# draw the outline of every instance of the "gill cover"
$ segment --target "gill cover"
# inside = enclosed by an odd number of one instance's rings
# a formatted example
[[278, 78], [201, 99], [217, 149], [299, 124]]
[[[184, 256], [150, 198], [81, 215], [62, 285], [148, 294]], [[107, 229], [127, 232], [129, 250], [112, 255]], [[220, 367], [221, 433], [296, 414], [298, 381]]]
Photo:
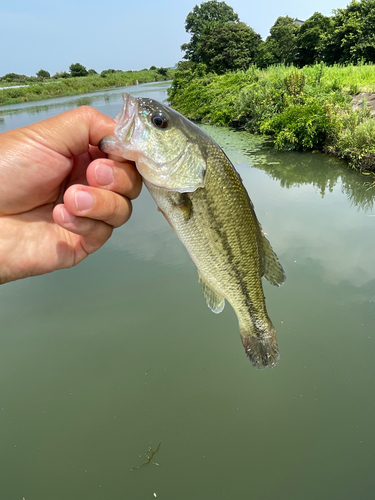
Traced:
[[158, 163], [151, 157], [147, 155], [140, 155], [136, 161], [137, 168], [144, 179], [154, 185], [169, 190], [177, 191], [181, 193], [194, 191], [198, 188], [204, 186], [204, 181], [206, 169], [206, 163], [197, 145], [186, 142], [182, 152], [170, 160], [162, 163]]

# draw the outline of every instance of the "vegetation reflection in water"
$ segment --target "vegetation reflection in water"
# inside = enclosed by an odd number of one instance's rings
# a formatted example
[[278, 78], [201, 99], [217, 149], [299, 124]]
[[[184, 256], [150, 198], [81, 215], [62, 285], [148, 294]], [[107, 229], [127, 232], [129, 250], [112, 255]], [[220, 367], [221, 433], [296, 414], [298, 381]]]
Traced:
[[320, 152], [281, 152], [274, 149], [269, 139], [242, 131], [235, 131], [202, 124], [203, 129], [213, 137], [221, 146], [234, 164], [246, 163], [253, 167], [264, 171], [273, 179], [280, 180], [280, 185], [284, 188], [296, 187], [309, 184], [318, 189], [323, 198], [327, 192], [332, 192], [335, 186], [340, 183], [342, 192], [347, 196], [351, 204], [366, 211], [372, 210], [375, 198], [375, 189], [369, 188], [370, 183], [367, 177], [348, 167], [344, 161], [324, 154]]

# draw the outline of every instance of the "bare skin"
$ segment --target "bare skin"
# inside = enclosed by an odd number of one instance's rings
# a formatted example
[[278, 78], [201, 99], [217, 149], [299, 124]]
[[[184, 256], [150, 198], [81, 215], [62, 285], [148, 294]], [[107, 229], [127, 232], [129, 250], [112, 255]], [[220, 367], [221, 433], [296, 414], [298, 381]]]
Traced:
[[141, 178], [132, 163], [118, 157], [110, 157], [97, 148], [101, 138], [114, 132], [115, 121], [92, 108], [83, 106], [29, 126], [0, 134], [0, 284], [74, 266], [103, 245], [111, 235], [114, 228], [121, 226], [129, 219], [132, 211], [131, 200], [139, 195], [142, 183]]

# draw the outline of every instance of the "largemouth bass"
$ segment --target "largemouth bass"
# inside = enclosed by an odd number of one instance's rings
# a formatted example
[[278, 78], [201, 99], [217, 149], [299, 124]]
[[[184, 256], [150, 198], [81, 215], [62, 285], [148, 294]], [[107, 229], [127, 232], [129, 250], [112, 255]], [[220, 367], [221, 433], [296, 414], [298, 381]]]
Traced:
[[136, 98], [124, 93], [124, 106], [118, 117], [114, 136], [105, 137], [99, 146], [104, 152], [117, 155], [136, 162], [136, 166], [158, 207], [188, 251], [198, 270], [199, 280], [207, 303], [213, 312], [220, 313], [227, 299], [238, 317], [240, 334], [245, 350], [253, 365], [259, 368], [276, 365], [279, 356], [275, 330], [267, 313], [261, 278], [265, 277], [272, 285], [281, 285], [285, 279], [284, 271], [263, 232], [255, 214], [253, 206], [240, 177], [223, 151], [205, 132], [178, 112], [156, 101], [146, 98]]

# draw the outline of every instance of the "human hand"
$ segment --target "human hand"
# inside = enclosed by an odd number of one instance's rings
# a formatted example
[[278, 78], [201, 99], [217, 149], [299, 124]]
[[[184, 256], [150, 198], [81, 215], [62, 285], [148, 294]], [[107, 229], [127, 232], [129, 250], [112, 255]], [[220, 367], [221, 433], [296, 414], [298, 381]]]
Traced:
[[31, 125], [0, 134], [0, 284], [29, 276], [39, 275], [59, 269], [72, 267], [102, 246], [110, 236], [114, 228], [123, 224], [129, 219], [132, 209], [131, 200], [139, 195], [141, 188], [141, 178], [132, 163], [118, 157], [109, 157], [97, 148], [101, 138], [114, 132], [115, 121], [93, 108], [83, 106]]

